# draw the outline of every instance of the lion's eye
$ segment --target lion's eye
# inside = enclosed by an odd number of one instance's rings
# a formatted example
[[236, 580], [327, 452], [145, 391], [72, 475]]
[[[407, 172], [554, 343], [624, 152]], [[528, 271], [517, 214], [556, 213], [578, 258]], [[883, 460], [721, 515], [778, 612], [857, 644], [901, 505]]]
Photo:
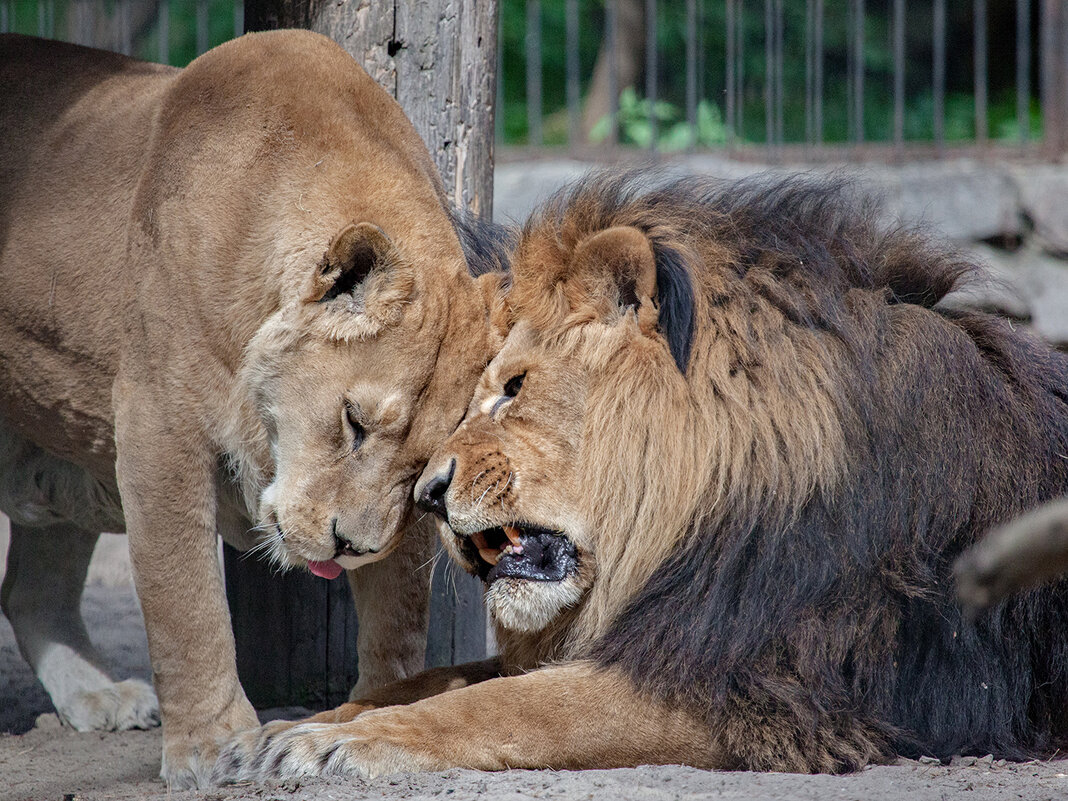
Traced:
[[360, 448], [366, 436], [366, 432], [364, 427], [359, 421], [356, 409], [351, 404], [345, 403], [346, 418], [347, 422], [352, 432], [353, 438], [352, 450], [354, 451]]
[[503, 389], [504, 396], [508, 398], [515, 398], [518, 394], [522, 387], [525, 376], [525, 372], [513, 377], [506, 382]]

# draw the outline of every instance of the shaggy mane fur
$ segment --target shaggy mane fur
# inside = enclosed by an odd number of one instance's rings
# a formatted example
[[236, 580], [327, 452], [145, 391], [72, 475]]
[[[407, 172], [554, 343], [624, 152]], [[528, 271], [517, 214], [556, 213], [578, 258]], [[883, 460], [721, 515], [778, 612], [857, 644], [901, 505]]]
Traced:
[[593, 519], [600, 521], [597, 582], [576, 624], [582, 645], [567, 654], [624, 669], [642, 689], [702, 713], [730, 763], [737, 768], [842, 771], [899, 755], [987, 754], [1013, 758], [1048, 752], [1064, 741], [1068, 677], [1068, 641], [1052, 635], [1068, 625], [1068, 597], [1062, 584], [1011, 600], [976, 622], [967, 622], [952, 599], [951, 562], [993, 524], [1068, 491], [1068, 358], [991, 315], [943, 310], [938, 301], [982, 271], [965, 257], [917, 232], [880, 226], [876, 209], [845, 183], [810, 179], [671, 182], [641, 174], [594, 177], [553, 200], [525, 227], [514, 261], [513, 308], [542, 335], [590, 349], [589, 321], [562, 314], [540, 253], [553, 252], [562, 265], [581, 239], [611, 226], [636, 226], [650, 237], [657, 261], [659, 327], [666, 357], [655, 370], [633, 355], [610, 360], [599, 390], [591, 390], [584, 444]]

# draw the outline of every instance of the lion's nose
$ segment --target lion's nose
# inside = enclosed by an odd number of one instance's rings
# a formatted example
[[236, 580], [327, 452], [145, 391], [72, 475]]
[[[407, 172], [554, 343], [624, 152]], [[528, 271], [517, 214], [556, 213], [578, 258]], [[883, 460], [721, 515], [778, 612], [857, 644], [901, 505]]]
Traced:
[[456, 459], [451, 459], [446, 470], [440, 471], [430, 477], [418, 495], [417, 504], [422, 510], [440, 515], [447, 520], [447, 512], [445, 496], [450, 485], [456, 468]]

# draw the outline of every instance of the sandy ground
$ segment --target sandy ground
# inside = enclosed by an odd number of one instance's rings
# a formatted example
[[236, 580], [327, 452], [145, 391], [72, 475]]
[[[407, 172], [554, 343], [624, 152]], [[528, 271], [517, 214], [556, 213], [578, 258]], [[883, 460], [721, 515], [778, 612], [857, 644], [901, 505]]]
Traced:
[[[160, 731], [80, 734], [60, 726], [48, 699], [17, 651], [9, 624], [0, 617], [0, 801], [118, 801], [128, 799], [235, 801], [366, 799], [531, 799], [670, 801], [674, 799], [745, 799], [749, 801], [846, 799], [923, 801], [961, 798], [988, 801], [1068, 798], [1068, 760], [1019, 764], [970, 759], [958, 760], [953, 765], [908, 761], [841, 777], [709, 772], [680, 767], [660, 767], [584, 772], [514, 771], [492, 774], [458, 770], [441, 773], [385, 777], [370, 781], [336, 779], [227, 787], [200, 793], [169, 791], [159, 780]], [[142, 621], [130, 580], [124, 537], [106, 535], [98, 546], [83, 599], [83, 611], [91, 636], [121, 676], [150, 676]], [[6, 555], [6, 526], [0, 521], [0, 555]]]

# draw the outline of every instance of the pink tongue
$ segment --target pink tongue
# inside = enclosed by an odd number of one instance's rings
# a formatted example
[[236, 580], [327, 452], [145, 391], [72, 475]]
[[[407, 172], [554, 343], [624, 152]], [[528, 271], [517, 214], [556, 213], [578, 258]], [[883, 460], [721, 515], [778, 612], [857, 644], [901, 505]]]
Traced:
[[315, 575], [330, 580], [337, 578], [343, 571], [343, 569], [335, 560], [321, 561], [313, 561], [309, 560], [308, 565], [309, 570]]

